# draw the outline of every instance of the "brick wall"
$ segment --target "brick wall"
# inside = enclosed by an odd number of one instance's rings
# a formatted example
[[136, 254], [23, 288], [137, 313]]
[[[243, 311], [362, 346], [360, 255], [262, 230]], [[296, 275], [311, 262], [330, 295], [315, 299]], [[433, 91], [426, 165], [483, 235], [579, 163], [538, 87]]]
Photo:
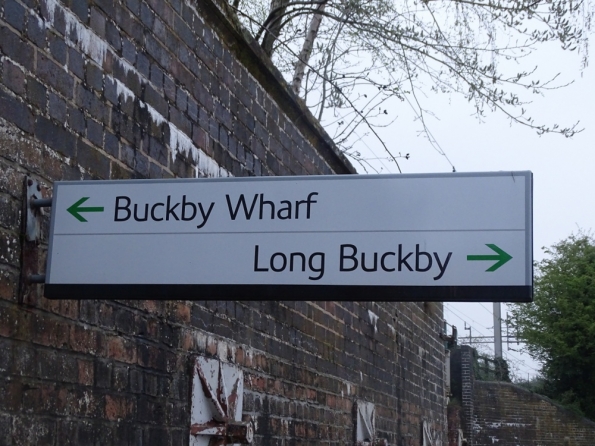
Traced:
[[225, 12], [224, 5], [205, 0], [0, 0], [0, 445], [135, 444], [189, 444], [190, 363], [194, 354], [206, 355], [237, 364], [244, 372], [244, 410], [258, 421], [255, 445], [346, 444], [353, 442], [353, 404], [357, 399], [376, 404], [376, 430], [393, 445], [420, 445], [424, 419], [438, 436], [445, 435], [444, 350], [438, 335], [442, 324], [442, 305], [437, 303], [317, 302], [261, 302], [109, 300], [51, 301], [43, 298], [43, 287], [20, 280], [28, 272], [43, 272], [47, 233], [46, 216], [40, 245], [25, 242], [22, 237], [23, 181], [28, 175], [42, 184], [41, 194], [50, 197], [53, 181], [62, 180], [355, 173], [350, 165], [251, 40]]
[[513, 445], [520, 444], [524, 446], [552, 445], [559, 446], [590, 446], [595, 444], [595, 422], [580, 417], [568, 410], [554, 403], [546, 398], [514, 385], [506, 383], [476, 381], [474, 394], [475, 398], [475, 445], [480, 446], [496, 444], [503, 445]]
[[547, 446], [589, 446], [595, 444], [595, 422], [580, 417], [543, 396], [534, 393], [510, 383], [479, 380], [474, 374], [474, 349], [469, 346], [462, 346], [452, 351], [451, 362], [451, 374], [454, 403], [448, 412], [449, 436], [460, 426], [463, 430], [469, 446], [486, 446], [496, 444], [504, 446]]

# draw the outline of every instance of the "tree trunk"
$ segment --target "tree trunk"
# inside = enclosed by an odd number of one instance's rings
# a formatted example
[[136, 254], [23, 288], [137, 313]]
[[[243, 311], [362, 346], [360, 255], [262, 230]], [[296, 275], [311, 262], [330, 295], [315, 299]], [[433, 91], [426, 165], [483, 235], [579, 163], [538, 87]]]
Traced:
[[324, 12], [328, 0], [326, 0], [319, 4], [317, 11], [313, 16], [303, 45], [296, 64], [292, 84], [292, 89], [298, 96], [300, 93], [306, 66], [308, 63], [312, 53], [314, 42], [317, 36], [322, 19], [322, 12]]
[[264, 37], [261, 46], [266, 54], [271, 58], [274, 48], [274, 44], [280, 34], [282, 26], [283, 18], [285, 14], [287, 6], [291, 0], [271, 0], [271, 4], [270, 13], [263, 26], [265, 27]]

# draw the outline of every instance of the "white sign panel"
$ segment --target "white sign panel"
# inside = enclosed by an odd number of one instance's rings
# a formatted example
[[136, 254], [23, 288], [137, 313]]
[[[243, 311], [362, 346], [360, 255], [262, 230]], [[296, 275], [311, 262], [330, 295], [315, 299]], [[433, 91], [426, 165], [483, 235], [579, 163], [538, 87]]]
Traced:
[[467, 174], [281, 177], [271, 178], [57, 182], [54, 189], [46, 295], [55, 298], [187, 298], [304, 299], [511, 301], [530, 300], [532, 283], [532, 176], [529, 171]]

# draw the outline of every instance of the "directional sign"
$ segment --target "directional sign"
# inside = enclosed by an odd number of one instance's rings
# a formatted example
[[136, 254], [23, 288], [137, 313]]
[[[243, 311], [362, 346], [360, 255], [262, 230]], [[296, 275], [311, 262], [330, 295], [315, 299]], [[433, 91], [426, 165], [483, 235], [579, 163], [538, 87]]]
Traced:
[[490, 248], [498, 255], [468, 255], [466, 260], [474, 261], [472, 260], [489, 261], [495, 261], [495, 263], [485, 271], [490, 272], [495, 271], [513, 258], [510, 255], [495, 245], [493, 244], [485, 244]]
[[530, 172], [485, 173], [420, 175], [323, 176], [267, 178], [59, 182], [55, 184], [45, 294], [52, 298], [263, 299], [435, 301], [529, 301], [532, 294], [532, 176]]
[[68, 208], [67, 210], [73, 217], [82, 222], [88, 222], [83, 216], [79, 215], [84, 212], [103, 212], [105, 207], [81, 207], [80, 205], [87, 201], [90, 197], [83, 197], [78, 201]]

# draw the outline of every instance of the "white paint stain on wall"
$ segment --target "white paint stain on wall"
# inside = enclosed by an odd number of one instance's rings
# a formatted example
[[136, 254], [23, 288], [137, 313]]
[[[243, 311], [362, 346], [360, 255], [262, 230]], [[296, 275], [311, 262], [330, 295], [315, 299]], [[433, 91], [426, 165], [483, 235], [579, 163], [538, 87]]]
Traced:
[[135, 97], [134, 93], [128, 88], [120, 81], [119, 80], [114, 78], [115, 83], [116, 87], [116, 92], [118, 97], [122, 96], [124, 101], [125, 101], [129, 100], [134, 101]]
[[82, 23], [78, 17], [68, 9], [63, 7], [57, 0], [45, 0], [49, 20], [52, 26], [54, 25], [56, 11], [63, 15], [66, 27], [66, 41], [81, 49], [84, 53], [100, 66], [102, 66], [108, 49], [108, 44]]
[[370, 310], [368, 310], [368, 314], [369, 316], [370, 322], [374, 329], [374, 333], [378, 332], [377, 331], [377, 323], [379, 318], [378, 315], [377, 315]]
[[[115, 83], [118, 97], [122, 97], [123, 101], [132, 100], [138, 100], [141, 107], [148, 110], [152, 120], [158, 125], [167, 123], [170, 131], [169, 145], [171, 150], [171, 159], [175, 160], [179, 154], [192, 160], [195, 164], [196, 177], [231, 177], [231, 173], [221, 166], [201, 149], [195, 146], [191, 138], [152, 107], [146, 103], [137, 98], [133, 91], [127, 88], [124, 84], [109, 73], [105, 73], [106, 77]], [[126, 74], [133, 73], [145, 82], [141, 74], [127, 61], [118, 56], [106, 42], [89, 28], [74, 14], [57, 0], [44, 0], [48, 13], [49, 26], [54, 27], [57, 13], [63, 15], [66, 26], [66, 33], [65, 40], [68, 45], [79, 49], [99, 66], [103, 66], [108, 52], [120, 66]], [[42, 20], [44, 26], [48, 25], [34, 13], [37, 20]]]

